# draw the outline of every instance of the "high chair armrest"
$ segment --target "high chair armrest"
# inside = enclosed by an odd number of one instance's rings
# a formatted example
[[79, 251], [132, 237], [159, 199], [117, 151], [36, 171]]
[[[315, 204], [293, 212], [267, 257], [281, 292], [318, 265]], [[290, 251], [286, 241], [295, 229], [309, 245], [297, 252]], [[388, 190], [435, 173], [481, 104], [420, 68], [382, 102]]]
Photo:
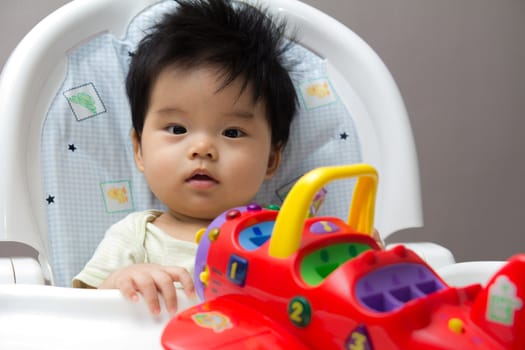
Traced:
[[449, 284], [459, 287], [475, 283], [479, 283], [485, 285], [489, 280], [505, 263], [504, 261], [471, 261], [467, 262], [461, 262], [456, 264], [439, 267], [436, 272]]
[[409, 243], [396, 243], [388, 244], [385, 248], [390, 249], [401, 244], [408, 248], [412, 250], [417, 254], [434, 269], [440, 268], [444, 266], [455, 264], [455, 260], [453, 255], [450, 250], [438, 244], [430, 242], [413, 242]]
[[31, 284], [44, 285], [45, 281], [40, 264], [35, 259], [27, 257], [4, 257], [0, 259], [0, 284]]
[[10, 284], [14, 283], [14, 276], [11, 259], [9, 258], [0, 258], [0, 284]]

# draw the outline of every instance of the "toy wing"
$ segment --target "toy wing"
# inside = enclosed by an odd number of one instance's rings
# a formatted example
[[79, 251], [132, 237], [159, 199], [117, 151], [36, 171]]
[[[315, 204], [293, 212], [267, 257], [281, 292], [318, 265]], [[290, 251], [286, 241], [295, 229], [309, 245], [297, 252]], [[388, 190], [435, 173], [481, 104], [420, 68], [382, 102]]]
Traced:
[[232, 295], [226, 295], [193, 307], [178, 314], [167, 324], [162, 336], [162, 344], [165, 349], [173, 350], [186, 349], [225, 349], [232, 350], [237, 349], [241, 350], [250, 349], [267, 350], [284, 349], [308, 349], [305, 345], [287, 331], [280, 325], [266, 316], [260, 311], [237, 300], [243, 297]]

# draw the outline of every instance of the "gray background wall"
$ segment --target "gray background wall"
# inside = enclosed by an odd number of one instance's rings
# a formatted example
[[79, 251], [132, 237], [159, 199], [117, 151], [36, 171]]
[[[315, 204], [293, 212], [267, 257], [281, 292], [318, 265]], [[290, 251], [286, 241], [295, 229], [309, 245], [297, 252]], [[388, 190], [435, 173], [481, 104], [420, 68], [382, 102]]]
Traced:
[[[425, 223], [425, 228], [407, 230], [396, 234], [390, 241], [417, 240], [437, 242], [451, 249], [458, 261], [504, 259], [517, 252], [525, 252], [525, 230], [521, 219], [525, 217], [525, 160], [523, 156], [525, 123], [525, 0], [305, 0], [305, 2], [326, 12], [353, 29], [377, 51], [391, 71], [405, 100], [414, 132], [420, 165]], [[44, 16], [68, 1], [64, 0], [0, 0], [0, 68], [4, 64], [9, 54], [26, 32]]]

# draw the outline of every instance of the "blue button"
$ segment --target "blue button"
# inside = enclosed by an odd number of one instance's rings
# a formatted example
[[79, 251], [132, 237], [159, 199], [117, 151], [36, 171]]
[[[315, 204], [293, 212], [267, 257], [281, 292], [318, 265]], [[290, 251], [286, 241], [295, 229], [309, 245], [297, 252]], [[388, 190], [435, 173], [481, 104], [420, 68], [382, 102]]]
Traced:
[[236, 255], [232, 254], [230, 258], [228, 263], [227, 274], [228, 279], [234, 283], [240, 286], [244, 286], [247, 275], [248, 266], [248, 262], [247, 260]]

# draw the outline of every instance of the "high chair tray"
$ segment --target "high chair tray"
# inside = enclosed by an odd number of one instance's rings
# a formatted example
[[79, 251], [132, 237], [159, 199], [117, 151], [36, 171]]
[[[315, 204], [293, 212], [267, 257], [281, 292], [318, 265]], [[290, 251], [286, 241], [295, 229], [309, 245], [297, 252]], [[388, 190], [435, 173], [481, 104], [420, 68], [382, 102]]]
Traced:
[[[93, 290], [34, 285], [0, 285], [0, 349], [18, 349], [22, 350], [47, 348], [52, 349], [161, 349], [160, 339], [162, 331], [171, 316], [164, 311], [158, 316], [152, 316], [144, 302], [133, 303], [124, 299], [117, 290]], [[185, 309], [194, 303], [182, 293], [178, 293], [179, 310]]]

